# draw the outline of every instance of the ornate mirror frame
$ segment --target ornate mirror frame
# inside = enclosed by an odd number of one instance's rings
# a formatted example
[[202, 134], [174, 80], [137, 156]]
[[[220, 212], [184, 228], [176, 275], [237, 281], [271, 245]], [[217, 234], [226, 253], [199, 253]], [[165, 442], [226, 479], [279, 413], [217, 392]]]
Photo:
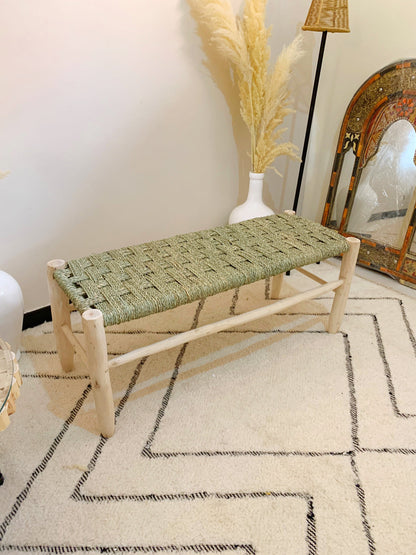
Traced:
[[[405, 226], [400, 247], [383, 244], [358, 233], [346, 231], [361, 175], [369, 160], [375, 156], [379, 148], [384, 133], [395, 121], [406, 120], [416, 129], [416, 59], [409, 59], [392, 64], [371, 76], [356, 92], [347, 109], [341, 128], [322, 220], [322, 224], [337, 230], [345, 236], [355, 236], [362, 240], [358, 263], [390, 275], [408, 285], [416, 288], [416, 249], [412, 243], [415, 234], [416, 214], [416, 183], [410, 203], [406, 211]], [[349, 180], [349, 185], [341, 217], [334, 221], [332, 216], [345, 155], [351, 149], [354, 156], [354, 165]]]

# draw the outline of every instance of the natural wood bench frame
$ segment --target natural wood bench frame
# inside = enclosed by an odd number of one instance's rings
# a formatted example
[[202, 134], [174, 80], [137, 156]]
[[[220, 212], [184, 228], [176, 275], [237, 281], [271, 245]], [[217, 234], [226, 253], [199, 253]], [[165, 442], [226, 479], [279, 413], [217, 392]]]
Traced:
[[[309, 278], [319, 283], [319, 286], [280, 300], [268, 305], [178, 334], [169, 338], [116, 357], [108, 361], [106, 338], [102, 311], [91, 307], [82, 313], [82, 322], [85, 340], [85, 348], [72, 332], [70, 314], [73, 309], [65, 292], [54, 279], [55, 271], [65, 268], [68, 264], [63, 260], [53, 260], [48, 263], [48, 281], [54, 330], [59, 358], [64, 372], [72, 371], [74, 352], [78, 353], [86, 366], [90, 375], [100, 433], [105, 437], [111, 437], [114, 432], [114, 407], [113, 396], [109, 373], [111, 369], [142, 358], [224, 330], [250, 322], [282, 311], [299, 303], [316, 298], [331, 291], [336, 291], [328, 320], [327, 331], [334, 334], [338, 331], [343, 317], [360, 245], [358, 238], [348, 237], [349, 250], [343, 254], [338, 280], [327, 282], [314, 274], [302, 268], [295, 268]], [[272, 276], [271, 299], [279, 299], [284, 273]]]

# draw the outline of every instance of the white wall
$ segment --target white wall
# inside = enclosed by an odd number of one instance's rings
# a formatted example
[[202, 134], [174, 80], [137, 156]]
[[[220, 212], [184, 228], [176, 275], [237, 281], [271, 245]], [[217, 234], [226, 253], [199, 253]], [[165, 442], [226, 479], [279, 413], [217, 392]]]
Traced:
[[[248, 179], [248, 135], [240, 120], [238, 102], [226, 69], [199, 32], [186, 0], [2, 0], [0, 7], [1, 32], [0, 37], [1, 88], [0, 117], [0, 170], [10, 170], [10, 174], [0, 182], [0, 268], [14, 275], [23, 289], [26, 312], [48, 304], [44, 264], [51, 258], [71, 258], [99, 251], [225, 223], [232, 208], [245, 197]], [[341, 120], [352, 94], [371, 73], [399, 58], [416, 56], [414, 26], [416, 7], [413, 0], [397, 0], [393, 5], [383, 0], [350, 0], [351, 34], [328, 37], [303, 186], [304, 198], [301, 213], [320, 221]], [[296, 116], [287, 120], [287, 137], [302, 145], [320, 33], [304, 33], [308, 53], [294, 74]], [[272, 58], [291, 40], [306, 17], [310, 0], [269, 0], [266, 22], [273, 25]], [[265, 200], [277, 210], [291, 207], [299, 164], [281, 158], [276, 165], [284, 175], [283, 179], [269, 171], [266, 177]], [[240, 10], [244, 0], [231, 0], [235, 10]]]
[[[51, 258], [72, 258], [99, 251], [225, 223], [232, 208], [244, 198], [249, 167], [247, 133], [240, 121], [238, 101], [230, 86], [229, 73], [212, 51], [204, 52], [187, 0], [2, 0], [0, 7], [1, 30], [0, 35], [1, 98], [0, 107], [0, 170], [10, 170], [10, 174], [0, 182], [0, 268], [14, 276], [23, 288], [26, 312], [48, 304], [44, 265]], [[298, 1], [295, 6], [281, 0], [269, 4], [268, 22], [274, 24], [273, 47], [274, 58], [285, 42], [292, 40], [307, 11], [308, 0]], [[272, 174], [268, 178], [267, 199], [279, 210], [283, 189], [283, 180]], [[233, 0], [234, 9], [241, 9], [242, 0]], [[213, 73], [202, 63], [206, 58]]]
[[312, 129], [303, 185], [302, 215], [320, 221], [330, 180], [330, 176], [341, 124], [348, 104], [359, 87], [374, 73], [393, 62], [408, 58], [416, 58], [416, 36], [414, 26], [416, 15], [416, 4], [414, 0], [397, 0], [393, 3], [383, 0], [349, 0], [350, 34], [328, 34]]
[[[0, 182], [0, 268], [16, 277], [23, 289], [26, 312], [48, 304], [44, 265], [51, 258], [67, 258], [225, 223], [231, 209], [245, 198], [248, 180], [248, 133], [240, 121], [238, 101], [227, 70], [200, 33], [185, 0], [2, 0], [0, 7], [1, 32], [0, 37], [1, 96], [0, 109], [0, 170], [10, 170], [10, 174]], [[320, 221], [341, 121], [352, 95], [371, 73], [398, 59], [416, 56], [414, 26], [416, 7], [414, 0], [396, 0], [393, 4], [384, 0], [349, 0], [351, 33], [328, 36], [303, 185], [303, 200], [299, 209], [304, 216]], [[296, 115], [287, 121], [288, 137], [302, 147], [320, 33], [304, 33], [307, 53], [294, 75]], [[306, 17], [310, 0], [269, 0], [266, 22], [273, 25], [272, 58], [291, 40]], [[276, 165], [285, 177], [281, 178], [269, 171], [266, 176], [265, 200], [276, 210], [291, 208], [299, 165], [282, 158]], [[231, 0], [235, 10], [241, 10], [243, 0]]]

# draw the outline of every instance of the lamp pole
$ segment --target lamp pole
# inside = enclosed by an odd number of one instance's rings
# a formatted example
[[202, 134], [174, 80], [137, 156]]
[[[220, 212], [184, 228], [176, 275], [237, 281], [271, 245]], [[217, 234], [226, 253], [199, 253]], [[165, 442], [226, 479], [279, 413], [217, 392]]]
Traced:
[[299, 171], [293, 205], [293, 211], [297, 210], [302, 185], [302, 181], [307, 155], [308, 146], [320, 76], [327, 35], [327, 32], [340, 33], [350, 33], [348, 21], [348, 0], [312, 0], [303, 30], [307, 31], [322, 32], [321, 42], [318, 57], [310, 106]]
[[316, 69], [308, 118], [300, 165], [297, 183], [293, 205], [293, 210], [296, 212], [298, 204], [302, 182], [307, 153], [315, 105], [319, 82], [321, 70], [327, 35], [327, 31], [323, 31], [322, 34], [320, 47]]

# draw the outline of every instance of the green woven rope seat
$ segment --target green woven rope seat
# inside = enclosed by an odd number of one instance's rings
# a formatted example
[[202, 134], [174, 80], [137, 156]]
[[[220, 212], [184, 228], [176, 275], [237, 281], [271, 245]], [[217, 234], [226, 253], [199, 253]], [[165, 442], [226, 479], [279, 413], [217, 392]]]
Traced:
[[336, 232], [311, 221], [292, 215], [280, 214], [215, 228], [208, 230], [175, 236], [171, 238], [105, 252], [69, 261], [66, 268], [54, 271], [54, 278], [78, 311], [83, 312], [91, 307], [102, 311], [105, 326], [121, 323], [166, 310], [272, 276], [346, 252], [349, 248], [346, 240]]

